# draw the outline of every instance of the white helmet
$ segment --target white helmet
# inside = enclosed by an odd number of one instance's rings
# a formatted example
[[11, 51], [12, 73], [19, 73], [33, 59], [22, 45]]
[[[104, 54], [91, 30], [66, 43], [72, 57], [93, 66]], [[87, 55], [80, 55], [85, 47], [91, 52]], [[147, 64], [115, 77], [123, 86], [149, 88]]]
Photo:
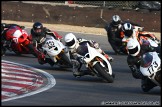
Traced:
[[127, 44], [128, 54], [130, 54], [132, 56], [137, 56], [139, 53], [141, 49], [139, 42], [138, 43], [137, 39], [130, 38]]
[[133, 26], [129, 23], [125, 23], [123, 26], [123, 31], [125, 35], [125, 36], [130, 37], [133, 33]]
[[77, 40], [76, 36], [72, 33], [69, 33], [65, 35], [64, 39], [66, 46], [68, 46], [70, 48], [74, 48], [76, 46]]
[[113, 15], [112, 17], [112, 21], [114, 26], [118, 26], [121, 22], [121, 17], [120, 19], [119, 15]]

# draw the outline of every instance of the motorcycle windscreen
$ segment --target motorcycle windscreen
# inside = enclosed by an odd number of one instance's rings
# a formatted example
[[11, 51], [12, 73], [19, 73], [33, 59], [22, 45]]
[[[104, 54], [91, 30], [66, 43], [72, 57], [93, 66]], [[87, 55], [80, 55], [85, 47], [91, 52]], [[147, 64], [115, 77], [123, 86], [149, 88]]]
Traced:
[[141, 67], [145, 67], [143, 68], [148, 67], [149, 67], [152, 62], [153, 58], [152, 54], [151, 56], [150, 53], [146, 53], [142, 56], [141, 61]]
[[84, 56], [88, 53], [88, 47], [85, 45], [80, 45], [77, 49], [76, 51], [79, 55]]

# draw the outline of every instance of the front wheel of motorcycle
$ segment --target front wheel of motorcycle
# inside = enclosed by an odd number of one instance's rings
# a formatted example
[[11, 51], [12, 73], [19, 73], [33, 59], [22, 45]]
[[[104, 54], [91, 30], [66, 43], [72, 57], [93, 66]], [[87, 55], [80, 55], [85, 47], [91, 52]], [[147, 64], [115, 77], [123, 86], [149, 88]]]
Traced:
[[108, 69], [105, 68], [100, 65], [100, 63], [96, 63], [94, 66], [94, 68], [97, 72], [98, 70], [99, 75], [105, 79], [108, 83], [113, 83], [114, 79], [112, 74], [111, 76], [108, 72]]

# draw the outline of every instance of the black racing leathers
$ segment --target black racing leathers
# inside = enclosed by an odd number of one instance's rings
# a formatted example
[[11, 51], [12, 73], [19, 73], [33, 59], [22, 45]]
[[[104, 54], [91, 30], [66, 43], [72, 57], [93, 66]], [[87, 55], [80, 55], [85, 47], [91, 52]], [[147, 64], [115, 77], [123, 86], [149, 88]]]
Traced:
[[147, 92], [154, 87], [157, 86], [156, 84], [151, 81], [148, 77], [144, 76], [143, 75], [139, 70], [140, 66], [140, 60], [142, 55], [147, 52], [151, 52], [155, 51], [160, 54], [160, 47], [156, 47], [156, 48], [149, 45], [143, 44], [141, 46], [141, 50], [139, 55], [135, 57], [134, 57], [130, 55], [128, 55], [127, 60], [128, 65], [130, 68], [132, 72], [133, 77], [137, 79], [141, 79], [141, 87], [144, 92]]
[[107, 32], [108, 41], [110, 44], [112, 48], [115, 52], [115, 53], [119, 54], [117, 53], [120, 53], [120, 48], [122, 45], [122, 37], [120, 37], [121, 27], [122, 25], [117, 26], [113, 26], [113, 24], [111, 23], [105, 27], [105, 29]]
[[46, 38], [46, 35], [49, 35], [55, 38], [56, 39], [57, 39], [55, 35], [50, 31], [52, 30], [50, 30], [45, 27], [43, 27], [42, 32], [38, 34], [33, 31], [33, 29], [31, 29], [31, 33], [32, 37], [33, 45], [36, 46], [35, 44], [37, 44], [37, 46], [35, 50], [35, 54], [36, 52], [38, 57], [38, 61], [40, 64], [49, 63], [52, 67], [54, 63], [50, 58], [45, 58], [44, 60], [44, 57], [40, 57], [41, 55], [39, 54], [43, 54], [45, 53], [41, 52], [42, 42], [40, 41], [44, 38]]

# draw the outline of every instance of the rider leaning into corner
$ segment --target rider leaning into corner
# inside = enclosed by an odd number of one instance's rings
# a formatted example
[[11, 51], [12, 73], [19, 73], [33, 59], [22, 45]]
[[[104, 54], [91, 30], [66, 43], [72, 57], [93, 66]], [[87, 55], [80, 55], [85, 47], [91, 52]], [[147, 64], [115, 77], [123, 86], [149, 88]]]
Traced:
[[50, 58], [46, 58], [45, 55], [46, 54], [42, 52], [41, 47], [42, 49], [42, 44], [45, 40], [47, 36], [48, 34], [48, 36], [52, 36], [54, 39], [59, 40], [63, 37], [61, 36], [56, 32], [53, 32], [45, 27], [43, 27], [43, 24], [39, 22], [35, 22], [33, 25], [33, 28], [31, 30], [31, 35], [34, 47], [35, 47], [35, 50], [38, 56], [38, 62], [41, 64], [49, 63], [52, 67], [54, 64], [54, 63]]
[[75, 65], [74, 63], [75, 67], [73, 67], [73, 74], [75, 77], [79, 77], [84, 75], [88, 75], [89, 73], [85, 70], [81, 70], [82, 64], [80, 60], [80, 57], [78, 57], [76, 51], [80, 44], [84, 43], [88, 43], [91, 47], [93, 47], [99, 52], [105, 56], [111, 63], [113, 59], [113, 58], [109, 56], [105, 53], [103, 52], [105, 51], [101, 50], [98, 43], [92, 40], [88, 40], [81, 38], [76, 38], [76, 37], [73, 33], [69, 33], [65, 35], [64, 40], [65, 41], [65, 45], [68, 47], [71, 59], [75, 59], [80, 63], [78, 64], [75, 63]]
[[147, 32], [143, 31], [143, 28], [142, 27], [134, 26], [130, 23], [124, 23], [124, 25], [122, 27], [122, 32], [121, 32], [124, 36], [124, 38], [128, 38], [133, 37], [137, 38], [138, 41], [140, 37], [141, 36], [148, 37], [154, 41], [154, 40], [158, 40], [157, 39], [154, 35]]
[[[107, 33], [108, 41], [112, 47], [116, 54], [122, 54], [120, 47], [121, 45], [122, 47], [122, 40], [124, 36], [125, 35], [121, 34], [122, 30], [122, 26], [125, 25], [123, 24], [129, 21], [123, 21], [125, 22], [122, 21], [119, 15], [113, 15], [112, 17], [112, 21], [108, 24], [105, 26], [105, 29]], [[132, 22], [128, 22], [135, 26], [139, 26], [139, 25]]]
[[133, 77], [137, 79], [141, 79], [142, 81], [141, 87], [144, 92], [148, 92], [151, 89], [156, 86], [151, 80], [144, 76], [143, 75], [139, 70], [141, 61], [141, 57], [144, 53], [149, 52], [157, 51], [155, 52], [159, 53], [159, 57], [161, 58], [161, 55], [160, 48], [152, 47], [149, 42], [150, 41], [145, 40], [141, 40], [140, 44], [137, 40], [137, 39], [130, 38], [130, 39], [127, 44], [128, 52], [127, 63], [132, 72]]
[[[21, 33], [22, 35], [26, 35], [29, 40], [31, 41], [31, 36], [27, 35], [25, 32], [24, 33], [22, 29], [26, 28], [23, 26], [22, 26], [15, 24], [10, 24], [2, 23], [1, 26], [1, 34], [2, 34], [1, 38], [1, 42], [5, 44], [7, 48], [8, 47], [10, 50], [10, 45], [12, 41], [12, 37], [10, 36], [14, 35], [14, 34], [16, 31]], [[27, 45], [33, 55], [35, 55], [35, 54], [32, 43], [30, 43]]]
[[[155, 35], [148, 32], [144, 31], [142, 27], [134, 26], [130, 23], [124, 23], [123, 27], [122, 25], [122, 30], [121, 34], [123, 35], [123, 39], [122, 40], [130, 41], [129, 40], [132, 36], [132, 38], [136, 38], [139, 42], [140, 38], [143, 38], [148, 39], [149, 38], [153, 40], [153, 41], [157, 41], [158, 46], [160, 42], [159, 41], [155, 36]], [[125, 50], [125, 46], [123, 45], [121, 48], [121, 50]]]

